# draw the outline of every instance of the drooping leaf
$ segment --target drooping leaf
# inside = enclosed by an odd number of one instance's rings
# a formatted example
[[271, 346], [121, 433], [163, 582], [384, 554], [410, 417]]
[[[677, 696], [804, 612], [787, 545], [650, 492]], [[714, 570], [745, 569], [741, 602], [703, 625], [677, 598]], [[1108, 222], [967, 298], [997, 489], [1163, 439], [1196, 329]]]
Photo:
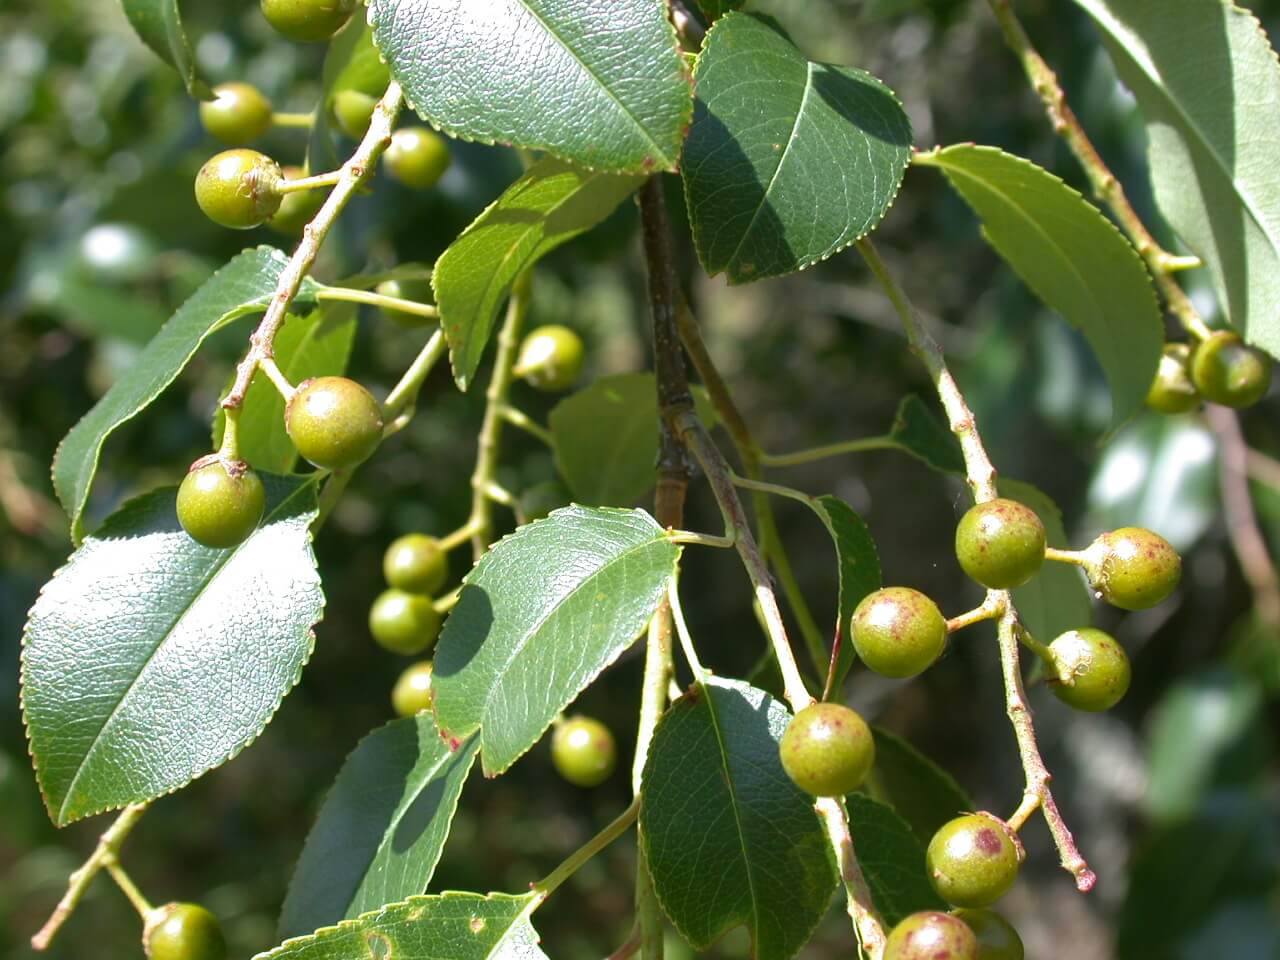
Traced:
[[835, 685], [836, 689], [857, 659], [848, 634], [848, 625], [853, 612], [859, 602], [882, 585], [880, 563], [875, 543], [864, 521], [852, 508], [835, 496], [825, 495], [813, 499], [814, 509], [830, 534], [836, 549], [839, 578], [839, 596], [836, 628], [842, 639], [838, 658]]
[[307, 839], [290, 884], [278, 924], [281, 939], [307, 934], [321, 927], [356, 917], [385, 904], [424, 893], [446, 841], [462, 787], [473, 763], [478, 743], [474, 737], [454, 751], [442, 740], [429, 713], [396, 720], [370, 733], [347, 758]]
[[558, 713], [639, 635], [663, 596], [681, 551], [648, 514], [640, 510], [609, 510], [570, 506], [523, 527], [494, 546], [464, 579], [462, 592], [444, 627], [433, 662], [434, 712], [442, 734], [459, 740], [479, 729], [483, 770], [489, 777], [503, 772], [537, 741]]
[[288, 940], [274, 949], [257, 955], [254, 960], [547, 960], [529, 918], [541, 901], [535, 892], [518, 896], [496, 893], [485, 896], [473, 893], [448, 892], [437, 896], [415, 896], [317, 931], [311, 935]]
[[959, 444], [954, 434], [934, 416], [920, 397], [913, 394], [903, 398], [899, 405], [888, 439], [905, 452], [917, 458], [938, 471], [962, 474], [965, 469], [963, 457]]
[[874, 904], [883, 916], [887, 925], [891, 926], [913, 912], [924, 910], [946, 910], [946, 905], [929, 884], [925, 863], [924, 847], [903, 819], [889, 807], [861, 794], [851, 794], [845, 800], [851, 834], [858, 859], [868, 883]]
[[1157, 206], [1189, 247], [1206, 263], [1227, 316], [1249, 341], [1280, 358], [1280, 182], [1275, 161], [1280, 142], [1275, 116], [1280, 107], [1280, 65], [1263, 28], [1251, 12], [1225, 0], [1167, 0], [1156, 5], [1138, 0], [1075, 0], [1095, 19], [1121, 79], [1134, 94], [1147, 124], [1149, 161]]
[[316, 173], [339, 168], [341, 160], [335, 147], [331, 113], [336, 91], [351, 89], [379, 98], [389, 83], [390, 73], [373, 43], [372, 32], [364, 16], [354, 16], [329, 44], [322, 69], [321, 92], [308, 141], [308, 169]]
[[132, 27], [144, 44], [179, 73], [189, 93], [200, 100], [213, 99], [212, 89], [200, 76], [182, 22], [178, 0], [121, 0], [123, 10]]
[[[83, 513], [105, 440], [120, 426], [144, 410], [176, 378], [207, 336], [234, 320], [266, 308], [287, 259], [280, 251], [267, 246], [243, 251], [206, 281], [171, 317], [141, 353], [134, 365], [124, 373], [63, 439], [54, 457], [53, 476], [54, 490], [72, 520], [73, 535], [78, 542], [83, 537]], [[295, 304], [314, 304], [315, 283], [304, 280]]]
[[714, 679], [676, 699], [655, 730], [644, 771], [640, 834], [660, 904], [677, 929], [697, 949], [704, 950], [730, 929], [745, 925], [752, 941], [752, 957], [768, 960], [790, 958], [805, 944], [825, 912], [838, 879], [832, 855], [811, 800], [789, 780], [779, 760], [779, 743], [791, 717], [784, 705], [764, 692], [740, 682]]
[[916, 162], [939, 168], [983, 222], [983, 235], [1038, 297], [1082, 332], [1102, 365], [1112, 391], [1112, 422], [1117, 426], [1142, 408], [1159, 360], [1164, 339], [1163, 323], [1144, 263], [1125, 237], [1093, 204], [1056, 177], [1027, 160], [991, 147], [960, 144], [916, 155]]
[[375, 41], [414, 110], [438, 128], [460, 138], [541, 150], [591, 169], [650, 173], [675, 168], [691, 109], [689, 81], [664, 4], [656, 0], [613, 0], [605, 10], [594, 0], [494, 0], [485, 4], [462, 0], [371, 0], [369, 6]]
[[455, 379], [462, 390], [468, 388], [490, 336], [496, 314], [516, 278], [545, 254], [602, 221], [643, 182], [643, 177], [583, 171], [553, 158], [543, 158], [510, 187], [457, 238], [439, 259], [432, 279], [443, 327], [449, 344]]
[[847, 247], [876, 227], [894, 201], [909, 161], [912, 135], [908, 119], [891, 89], [861, 69], [810, 62], [768, 19], [732, 12], [720, 18], [708, 33], [695, 70], [697, 102], [681, 165], [695, 245], [705, 271], [712, 276], [725, 271], [731, 284], [799, 271]]
[[216, 549], [200, 546], [183, 531], [175, 517], [175, 488], [164, 488], [127, 503], [79, 548], [43, 589], [31, 612], [22, 643], [23, 711], [39, 784], [53, 822], [61, 826], [91, 814], [168, 794], [234, 756], [261, 733], [308, 660], [324, 602], [310, 543], [309, 526], [317, 511], [315, 481], [263, 475], [268, 497], [261, 525], [238, 548]]
[[901, 738], [878, 726], [873, 728], [876, 748], [872, 795], [890, 806], [911, 828], [920, 844], [927, 844], [939, 827], [951, 819], [975, 808], [973, 801], [950, 775]]

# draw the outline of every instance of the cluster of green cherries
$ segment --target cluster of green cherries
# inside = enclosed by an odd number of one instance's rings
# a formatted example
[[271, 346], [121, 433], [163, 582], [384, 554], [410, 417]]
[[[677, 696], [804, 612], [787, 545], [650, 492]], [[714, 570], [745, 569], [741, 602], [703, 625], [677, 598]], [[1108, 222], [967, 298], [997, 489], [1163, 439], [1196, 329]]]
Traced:
[[[951, 820], [937, 831], [927, 848], [926, 861], [930, 881], [940, 896], [957, 909], [951, 913], [928, 911], [906, 917], [889, 933], [884, 960], [927, 960], [944, 955], [952, 960], [1022, 960], [1024, 947], [1012, 925], [988, 908], [1014, 884], [1023, 854], [1015, 830], [989, 813], [972, 813]], [[873, 671], [893, 679], [915, 676], [933, 664], [946, 649], [949, 633], [970, 621], [962, 617], [950, 625], [931, 598], [909, 587], [889, 587], [870, 594], [854, 609], [849, 634], [860, 659]], [[874, 763], [875, 747], [871, 730], [859, 713], [839, 703], [818, 702], [797, 712], [779, 744], [782, 767], [801, 790], [818, 797], [839, 797], [859, 789]], [[1083, 551], [1049, 550], [1048, 558], [1081, 566], [1097, 596], [1122, 609], [1137, 610], [1153, 606], [1171, 595], [1181, 576], [1181, 559], [1169, 543], [1149, 530], [1129, 527], [1102, 534]], [[961, 519], [956, 530], [956, 555], [964, 572], [991, 590], [1008, 590], [1029, 582], [1047, 559], [1046, 531], [1037, 513], [1019, 502], [1001, 498], [974, 505]], [[1119, 642], [1102, 630], [1084, 628], [1065, 632], [1045, 647], [1025, 638], [1045, 662], [1047, 683], [1060, 700], [1079, 710], [1100, 711], [1114, 706], [1128, 690], [1131, 664]]]
[[1148, 392], [1147, 405], [1164, 414], [1182, 414], [1194, 409], [1204, 400], [1236, 409], [1249, 407], [1260, 401], [1269, 389], [1272, 373], [1272, 362], [1266, 355], [1246, 345], [1235, 332], [1218, 329], [1194, 345], [1183, 343], [1170, 343], [1165, 345], [1155, 378]]

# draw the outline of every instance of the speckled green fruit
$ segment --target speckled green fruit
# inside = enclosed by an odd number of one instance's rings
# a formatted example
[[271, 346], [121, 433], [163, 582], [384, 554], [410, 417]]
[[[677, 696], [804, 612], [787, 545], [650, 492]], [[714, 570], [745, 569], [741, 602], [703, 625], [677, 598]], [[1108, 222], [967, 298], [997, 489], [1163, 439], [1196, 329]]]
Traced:
[[242, 543], [256, 527], [263, 513], [265, 501], [264, 487], [256, 473], [241, 461], [225, 461], [215, 458], [204, 458], [195, 463], [180, 485], [176, 501], [177, 516], [183, 528], [194, 540], [208, 547], [227, 548]]
[[227, 949], [218, 920], [209, 910], [197, 904], [189, 903], [170, 903], [153, 910], [146, 920], [143, 938], [144, 949], [149, 960], [225, 960]]
[[383, 570], [386, 581], [392, 587], [415, 593], [427, 595], [433, 594], [444, 584], [448, 571], [448, 557], [436, 538], [420, 533], [411, 533], [395, 539], [386, 550], [383, 560]]
[[303, 382], [286, 406], [285, 419], [287, 432], [301, 456], [321, 469], [338, 469], [358, 464], [367, 458], [380, 443], [384, 423], [379, 405], [363, 386], [347, 378], [330, 376], [311, 379]]
[[220, 140], [233, 145], [248, 143], [265, 133], [271, 127], [273, 111], [270, 101], [254, 86], [241, 82], [228, 82], [214, 87], [215, 100], [201, 102], [199, 109], [200, 120], [207, 131]]
[[431, 598], [393, 588], [385, 591], [377, 597], [370, 609], [369, 618], [369, 630], [378, 644], [391, 652], [406, 655], [420, 654], [431, 648], [439, 633], [442, 618], [435, 608]]
[[[1131, 666], [1126, 653], [1117, 641], [1108, 634], [1095, 628], [1083, 628], [1061, 634], [1051, 642], [1050, 649], [1058, 666], [1058, 677], [1047, 677], [1049, 687], [1060, 700], [1077, 709], [1089, 712], [1105, 711], [1120, 701], [1127, 691], [1131, 678]], [[1071, 677], [1072, 683], [1063, 682], [1059, 677]]]
[[339, 128], [349, 137], [356, 140], [362, 139], [369, 127], [373, 111], [378, 101], [376, 97], [353, 89], [342, 89], [334, 95], [332, 106], [334, 118]]
[[334, 35], [349, 19], [357, 4], [355, 0], [261, 0], [261, 9], [268, 22], [285, 37], [300, 42], [324, 42]]
[[956, 906], [976, 908], [988, 906], [1008, 891], [1016, 879], [1020, 863], [1018, 849], [1007, 826], [990, 814], [976, 813], [955, 818], [939, 828], [930, 841], [926, 853], [926, 865], [931, 883], [942, 898]]
[[1126, 527], [1100, 535], [1084, 552], [1084, 569], [1094, 592], [1107, 602], [1122, 609], [1139, 610], [1155, 606], [1173, 593], [1179, 583], [1181, 574], [1181, 558], [1168, 541], [1152, 531], [1135, 527]]
[[410, 187], [422, 189], [433, 187], [450, 165], [451, 157], [446, 141], [432, 130], [421, 126], [410, 126], [398, 129], [393, 132], [391, 141], [383, 155], [383, 162], [388, 172], [393, 178]]
[[551, 747], [553, 763], [557, 771], [569, 782], [582, 787], [594, 787], [605, 781], [615, 768], [617, 755], [616, 745], [612, 734], [606, 726], [597, 720], [579, 715], [565, 718], [553, 731]]
[[814, 796], [841, 796], [857, 790], [872, 767], [875, 756], [874, 741], [869, 727], [858, 713], [839, 703], [819, 702], [802, 709], [788, 725], [780, 744], [780, 757], [783, 768], [790, 778], [801, 790]]
[[965, 922], [975, 934], [978, 944], [977, 960], [1024, 960], [1025, 952], [1023, 943], [1015, 928], [1001, 915], [993, 911], [985, 909], [958, 909], [952, 914]]
[[[433, 293], [429, 279], [421, 278], [417, 279], [387, 280], [377, 285], [374, 292], [384, 296], [426, 304], [433, 303]], [[382, 316], [403, 327], [414, 328], [437, 323], [437, 319], [404, 310], [379, 307], [379, 311]]]
[[897, 924], [888, 935], [883, 956], [884, 960], [979, 960], [979, 949], [976, 935], [965, 922], [947, 913], [926, 911], [909, 915]]
[[1149, 407], [1159, 412], [1172, 415], [1188, 412], [1199, 405], [1201, 398], [1190, 376], [1189, 366], [1191, 351], [1189, 345], [1182, 343], [1165, 344], [1155, 377], [1149, 389], [1146, 402]]
[[520, 344], [513, 372], [537, 389], [548, 392], [561, 392], [570, 388], [576, 381], [581, 371], [585, 354], [584, 343], [577, 333], [565, 326], [552, 324], [536, 328], [526, 335]]
[[413, 664], [404, 670], [394, 686], [391, 699], [394, 710], [398, 716], [407, 717], [431, 708], [433, 701], [432, 679], [433, 665], [432, 660], [425, 660]]
[[283, 197], [276, 189], [283, 173], [275, 161], [260, 152], [239, 148], [219, 153], [206, 162], [196, 176], [194, 188], [196, 200], [202, 211], [214, 222], [233, 229], [248, 229], [261, 225], [278, 211]]
[[934, 602], [923, 593], [907, 587], [891, 587], [872, 592], [860, 602], [851, 618], [850, 635], [857, 654], [870, 669], [886, 677], [903, 678], [914, 676], [926, 669], [940, 656], [946, 645], [947, 631], [945, 619]]
[[[290, 236], [300, 236], [305, 226], [315, 215], [323, 204], [327, 196], [327, 191], [323, 189], [295, 191], [283, 194], [279, 208], [267, 222], [267, 226], [283, 234]], [[285, 180], [301, 179], [308, 176], [304, 168], [296, 166], [287, 166], [281, 171]]]
[[1014, 500], [1000, 498], [972, 506], [962, 517], [956, 529], [956, 555], [964, 571], [977, 582], [991, 589], [1010, 589], [1026, 583], [1037, 573], [1043, 563], [1046, 544], [1045, 528], [1037, 514], [1030, 508]]
[[1238, 335], [1229, 331], [1216, 331], [1198, 345], [1192, 356], [1190, 371], [1192, 382], [1204, 398], [1215, 403], [1235, 408], [1244, 408], [1257, 403], [1266, 393], [1270, 385], [1272, 361], [1262, 353], [1244, 344]]

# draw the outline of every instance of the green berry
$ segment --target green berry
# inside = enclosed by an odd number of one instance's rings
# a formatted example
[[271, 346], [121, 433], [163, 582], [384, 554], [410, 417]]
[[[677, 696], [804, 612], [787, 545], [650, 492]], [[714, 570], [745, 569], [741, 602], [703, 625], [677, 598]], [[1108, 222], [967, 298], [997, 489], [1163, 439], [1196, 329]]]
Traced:
[[410, 187], [423, 189], [434, 186], [450, 165], [451, 159], [448, 147], [444, 139], [430, 129], [420, 126], [410, 126], [394, 130], [391, 141], [383, 155], [383, 162], [392, 177]]
[[[306, 224], [313, 218], [325, 201], [327, 193], [324, 189], [295, 190], [284, 194], [283, 193], [279, 209], [267, 222], [267, 226], [283, 234], [291, 236], [300, 236]], [[285, 180], [302, 179], [308, 175], [304, 168], [296, 166], [287, 166], [282, 169], [282, 174]]]
[[250, 142], [265, 133], [272, 125], [273, 109], [271, 103], [255, 86], [241, 82], [229, 82], [214, 87], [215, 100], [201, 102], [199, 109], [199, 114], [202, 124], [209, 133], [228, 144], [241, 144]]
[[347, 23], [356, 6], [356, 0], [261, 0], [261, 9], [266, 19], [279, 33], [292, 40], [300, 42], [323, 42], [329, 39]]
[[875, 748], [870, 729], [861, 716], [850, 708], [837, 703], [819, 702], [802, 709], [790, 722], [780, 744], [780, 759], [785, 772], [800, 789], [814, 796], [842, 796], [856, 790], [862, 783], [874, 762]]
[[189, 903], [170, 903], [154, 909], [146, 919], [143, 940], [146, 956], [151, 960], [225, 960], [227, 949], [218, 920], [209, 910], [197, 904]]
[[1198, 406], [1201, 398], [1190, 378], [1189, 365], [1192, 350], [1186, 343], [1170, 343], [1164, 347], [1155, 378], [1150, 386], [1146, 401], [1149, 407], [1159, 412], [1171, 415], [1188, 412]]
[[850, 631], [852, 642], [860, 658], [872, 670], [887, 677], [900, 678], [915, 676], [927, 668], [941, 655], [947, 640], [946, 622], [936, 604], [921, 592], [906, 587], [891, 587], [872, 592], [860, 602], [852, 615]]
[[933, 836], [926, 851], [926, 864], [931, 883], [942, 898], [957, 906], [976, 908], [988, 906], [1008, 891], [1016, 879], [1020, 863], [1019, 849], [1010, 830], [1003, 822], [988, 814], [978, 813], [958, 817], [943, 825]]
[[1230, 331], [1216, 331], [1197, 346], [1191, 358], [1191, 380], [1202, 396], [1212, 402], [1234, 408], [1244, 408], [1257, 403], [1267, 393], [1271, 378], [1271, 361], [1266, 355], [1244, 344], [1238, 335]]
[[1151, 531], [1135, 527], [1126, 527], [1100, 535], [1084, 552], [1084, 568], [1092, 588], [1100, 598], [1124, 610], [1140, 610], [1155, 606], [1173, 593], [1179, 583], [1181, 574], [1181, 558], [1168, 541]]
[[283, 197], [277, 190], [282, 174], [279, 165], [269, 157], [256, 151], [240, 148], [219, 153], [205, 163], [198, 173], [195, 182], [195, 197], [202, 211], [214, 222], [233, 229], [247, 229], [261, 225], [278, 211]]
[[992, 589], [1009, 589], [1026, 583], [1037, 573], [1043, 563], [1046, 545], [1045, 529], [1038, 515], [1030, 508], [1014, 500], [1000, 498], [976, 505], [968, 510], [961, 519], [956, 529], [956, 555], [965, 573], [982, 585]]
[[993, 911], [985, 909], [958, 909], [952, 914], [964, 921], [975, 934], [978, 945], [977, 960], [1024, 960], [1025, 952], [1023, 943], [1015, 928], [1001, 915]]
[[265, 493], [262, 481], [243, 461], [225, 461], [215, 455], [196, 461], [180, 485], [176, 502], [177, 516], [183, 528], [194, 540], [208, 547], [227, 548], [243, 542], [256, 527], [264, 511]]
[[[421, 303], [433, 303], [434, 297], [430, 282], [425, 279], [407, 279], [401, 280], [391, 279], [377, 285], [374, 292], [384, 296]], [[381, 315], [401, 326], [409, 328], [420, 327], [437, 322], [431, 318], [404, 310], [379, 307]]]
[[537, 389], [549, 392], [559, 392], [569, 389], [578, 378], [583, 364], [585, 349], [582, 341], [576, 332], [562, 325], [546, 325], [529, 332], [521, 342], [513, 372]]
[[286, 430], [301, 455], [317, 467], [333, 470], [355, 465], [366, 459], [380, 443], [384, 424], [380, 406], [363, 386], [345, 377], [326, 376], [304, 381], [286, 405]]
[[888, 935], [882, 960], [979, 960], [979, 946], [975, 934], [965, 922], [949, 914], [935, 911], [925, 911], [909, 915], [898, 923]]
[[432, 661], [424, 660], [411, 665], [403, 671], [392, 690], [392, 706], [397, 715], [403, 717], [411, 716], [431, 708], [433, 701], [432, 679], [433, 667]]
[[369, 127], [373, 111], [378, 101], [376, 97], [353, 89], [342, 89], [335, 94], [333, 100], [333, 114], [338, 127], [349, 137], [356, 140], [363, 138]]
[[607, 727], [597, 720], [580, 715], [567, 718], [557, 725], [553, 733], [551, 746], [553, 763], [558, 772], [571, 783], [583, 787], [594, 787], [605, 781], [611, 774], [616, 764], [616, 746], [613, 736]]
[[392, 587], [414, 593], [428, 595], [433, 594], [444, 584], [448, 571], [448, 560], [437, 539], [420, 533], [412, 533], [400, 537], [393, 541], [384, 554], [383, 569], [386, 581]]
[[428, 650], [434, 643], [440, 630], [441, 616], [436, 610], [431, 598], [393, 588], [385, 591], [376, 598], [369, 612], [369, 629], [377, 643], [391, 652], [406, 655], [416, 655]]
[[[1063, 702], [1081, 711], [1100, 712], [1109, 709], [1122, 699], [1130, 685], [1131, 667], [1125, 651], [1112, 636], [1096, 628], [1083, 628], [1063, 633], [1052, 641], [1049, 648], [1054, 658], [1058, 674], [1047, 678], [1051, 690]], [[1070, 678], [1068, 683], [1061, 678]]]

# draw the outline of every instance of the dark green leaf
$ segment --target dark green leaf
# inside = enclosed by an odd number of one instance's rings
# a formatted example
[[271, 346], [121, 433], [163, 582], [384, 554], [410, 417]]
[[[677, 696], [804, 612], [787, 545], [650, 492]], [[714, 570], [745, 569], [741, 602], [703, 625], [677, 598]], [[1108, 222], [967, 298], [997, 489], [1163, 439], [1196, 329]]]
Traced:
[[948, 773], [919, 752], [908, 742], [880, 727], [873, 727], [876, 749], [872, 793], [876, 798], [888, 804], [911, 828], [920, 844], [926, 845], [938, 828], [954, 817], [975, 809], [973, 801]]
[[939, 422], [920, 397], [908, 394], [900, 403], [888, 439], [905, 452], [914, 456], [938, 471], [963, 474], [965, 470], [963, 456], [957, 439], [947, 426]]
[[239, 547], [219, 550], [200, 546], [181, 529], [175, 516], [175, 488], [164, 488], [129, 502], [101, 526], [44, 587], [30, 614], [22, 644], [23, 709], [38, 780], [53, 822], [60, 826], [89, 815], [167, 794], [234, 756], [259, 735], [299, 676], [313, 648], [312, 628], [321, 617], [324, 601], [310, 544], [309, 526], [317, 511], [315, 481], [264, 475], [269, 500], [260, 527]]
[[199, 75], [182, 22], [177, 0], [121, 0], [124, 13], [138, 36], [153, 52], [179, 72], [188, 91], [193, 96], [206, 101], [214, 96], [208, 85]]
[[835, 545], [839, 575], [839, 595], [836, 632], [842, 638], [838, 658], [835, 688], [839, 686], [856, 660], [856, 655], [848, 634], [848, 625], [853, 612], [859, 602], [882, 585], [881, 572], [876, 546], [864, 521], [852, 508], [835, 496], [825, 495], [813, 499], [814, 508], [826, 527]]
[[923, 845], [912, 832], [910, 826], [891, 808], [860, 794], [850, 794], [845, 801], [855, 851], [870, 888], [873, 902], [890, 927], [911, 913], [923, 910], [946, 910], [946, 905], [933, 889], [927, 875]]
[[697, 104], [681, 164], [695, 244], [704, 269], [712, 276], [725, 271], [731, 284], [799, 271], [836, 253], [874, 229], [894, 201], [910, 158], [911, 132], [907, 117], [892, 91], [865, 70], [810, 62], [768, 20], [733, 12], [722, 17], [708, 33], [695, 70]]
[[[1072, 565], [1058, 562], [1045, 562], [1038, 573], [1029, 583], [1012, 591], [1013, 599], [1023, 622], [1033, 636], [1047, 643], [1065, 631], [1087, 626], [1091, 622], [1092, 608], [1088, 587], [1079, 569]], [[998, 491], [1001, 496], [1021, 502], [1035, 511], [1045, 526], [1048, 546], [1065, 549], [1071, 546], [1064, 528], [1060, 509], [1053, 500], [1033, 485], [1001, 477], [998, 481]]]
[[713, 21], [727, 13], [742, 7], [746, 0], [698, 0], [698, 6], [709, 20]]

